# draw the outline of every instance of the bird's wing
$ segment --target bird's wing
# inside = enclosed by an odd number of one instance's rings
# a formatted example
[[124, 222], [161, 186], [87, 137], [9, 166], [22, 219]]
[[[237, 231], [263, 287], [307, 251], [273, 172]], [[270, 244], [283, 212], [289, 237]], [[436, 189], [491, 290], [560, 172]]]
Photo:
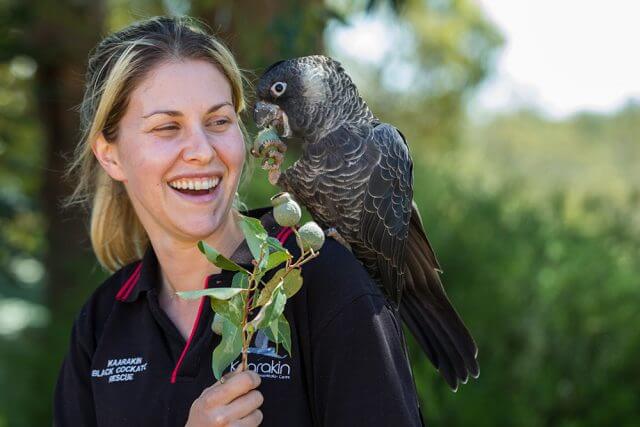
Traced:
[[415, 221], [415, 226], [413, 227], [420, 235], [425, 243], [427, 247], [423, 252], [428, 259], [431, 265], [437, 272], [442, 273], [443, 271], [432, 246], [428, 239], [424, 230], [424, 225], [420, 214], [419, 209], [414, 199], [412, 202], [412, 220]]
[[362, 244], [373, 253], [382, 284], [389, 298], [398, 306], [404, 285], [404, 257], [412, 205], [413, 165], [405, 139], [395, 127], [382, 123], [374, 128], [372, 142], [380, 152], [379, 160], [370, 170], [370, 174], [364, 198], [359, 234]]

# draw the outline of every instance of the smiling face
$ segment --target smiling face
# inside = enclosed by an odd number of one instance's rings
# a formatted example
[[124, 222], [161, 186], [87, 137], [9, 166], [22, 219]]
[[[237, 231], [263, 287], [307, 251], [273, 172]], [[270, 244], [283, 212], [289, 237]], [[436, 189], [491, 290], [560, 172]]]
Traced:
[[[100, 135], [93, 147], [95, 155], [112, 179], [122, 181], [142, 225], [153, 240], [155, 236], [169, 235], [176, 240], [191, 242], [206, 238], [232, 221], [231, 207], [244, 163], [245, 150], [243, 137], [232, 101], [231, 87], [224, 75], [211, 63], [201, 60], [186, 60], [158, 64], [132, 92], [125, 112], [119, 124], [117, 141], [109, 143]], [[179, 187], [189, 187], [189, 181], [212, 184], [218, 184], [204, 195], [190, 195], [173, 188], [168, 183], [180, 183]], [[185, 175], [191, 177], [176, 182]]]

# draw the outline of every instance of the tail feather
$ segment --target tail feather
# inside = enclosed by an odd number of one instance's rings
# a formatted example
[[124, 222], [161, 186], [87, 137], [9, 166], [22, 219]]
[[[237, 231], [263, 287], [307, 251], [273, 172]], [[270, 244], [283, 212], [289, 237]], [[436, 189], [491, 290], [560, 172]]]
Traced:
[[471, 335], [458, 314], [449, 301], [438, 274], [439, 266], [433, 250], [426, 237], [414, 204], [405, 256], [405, 287], [400, 306], [401, 317], [425, 353], [453, 390], [456, 390], [459, 382], [465, 383], [470, 375], [476, 378], [479, 374], [479, 366], [477, 360], [477, 347]]
[[[454, 391], [457, 389], [459, 380], [465, 383], [468, 376], [464, 363], [447, 333], [438, 320], [431, 315], [423, 312], [417, 307], [415, 299], [409, 299], [406, 304], [401, 305], [400, 314], [411, 331], [417, 331], [414, 335], [420, 346], [435, 349], [435, 355], [431, 360], [446, 381]], [[425, 325], [429, 332], [425, 333]]]
[[[449, 324], [454, 324], [459, 327], [457, 316], [451, 316], [449, 312], [452, 307], [448, 301], [443, 301], [436, 292], [432, 295], [423, 295], [420, 299], [415, 292], [409, 292], [406, 296], [406, 308], [416, 314], [418, 319], [423, 318], [429, 325], [429, 329], [443, 345], [447, 350], [446, 351], [460, 378], [466, 378], [467, 374], [463, 360], [461, 355], [465, 353], [465, 346], [457, 342], [455, 334], [448, 330]], [[427, 283], [427, 281], [439, 281], [438, 275], [431, 270], [431, 274], [425, 273], [423, 267], [426, 265], [418, 259], [416, 253], [411, 249], [408, 250], [407, 264], [416, 267], [412, 270], [412, 277], [417, 277], [418, 281], [412, 283]], [[429, 300], [435, 303], [431, 306], [422, 301]], [[413, 271], [418, 271], [417, 275], [413, 276]], [[419, 333], [424, 335], [424, 331], [420, 329]], [[438, 287], [444, 292], [443, 287]], [[424, 339], [428, 338], [423, 336]]]
[[[427, 314], [437, 320], [447, 331], [448, 335], [455, 344], [458, 352], [464, 359], [466, 364], [471, 366], [476, 365], [477, 348], [469, 332], [450, 302], [443, 287], [438, 274], [423, 255], [419, 246], [413, 243], [418, 239], [410, 239], [407, 261], [407, 270], [423, 272], [423, 277], [417, 276], [422, 281], [414, 282], [412, 288], [415, 292], [409, 293], [408, 300], [415, 300], [414, 307], [418, 312]], [[418, 286], [422, 283], [428, 286]]]

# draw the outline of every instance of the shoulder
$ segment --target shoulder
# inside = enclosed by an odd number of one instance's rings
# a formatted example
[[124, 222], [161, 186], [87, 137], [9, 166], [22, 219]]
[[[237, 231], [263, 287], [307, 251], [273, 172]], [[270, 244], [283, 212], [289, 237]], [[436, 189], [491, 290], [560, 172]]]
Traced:
[[103, 327], [117, 302], [117, 297], [123, 286], [132, 275], [140, 261], [135, 261], [114, 272], [100, 283], [89, 296], [83, 304], [75, 317], [73, 324], [73, 328], [78, 339], [82, 340], [87, 346], [95, 348], [101, 334]]
[[[318, 331], [322, 329], [343, 311], [348, 308], [365, 306], [353, 303], [364, 298], [373, 302], [378, 308], [386, 304], [386, 300], [377, 284], [371, 277], [365, 268], [354, 254], [333, 238], [327, 238], [317, 257], [311, 260], [302, 266], [303, 292], [307, 306], [309, 319], [313, 330]], [[296, 251], [294, 256], [298, 255], [300, 251]], [[297, 245], [293, 237], [293, 245]]]
[[327, 296], [333, 296], [339, 300], [350, 299], [366, 294], [377, 294], [382, 295], [380, 289], [362, 264], [351, 251], [332, 238], [327, 238], [317, 257], [302, 267], [304, 279], [313, 290]]

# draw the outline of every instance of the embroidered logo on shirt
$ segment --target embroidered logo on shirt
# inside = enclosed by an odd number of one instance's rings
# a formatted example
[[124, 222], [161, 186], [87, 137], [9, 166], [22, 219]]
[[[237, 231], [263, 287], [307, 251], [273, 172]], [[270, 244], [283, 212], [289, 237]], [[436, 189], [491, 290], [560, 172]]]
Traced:
[[143, 357], [138, 356], [134, 357], [122, 358], [108, 360], [105, 368], [92, 370], [91, 376], [97, 378], [108, 377], [108, 383], [121, 382], [134, 380], [135, 374], [146, 370], [148, 362], [144, 361]]
[[[276, 361], [272, 360], [269, 362], [248, 361], [248, 369], [258, 373], [261, 377], [282, 380], [289, 380], [291, 377], [291, 367], [289, 364], [279, 360]], [[276, 352], [275, 347], [270, 347], [268, 337], [261, 331], [257, 331], [255, 339], [255, 347], [248, 347], [248, 353], [254, 354], [262, 359], [264, 356], [274, 359], [283, 359], [288, 356], [281, 356]], [[241, 359], [239, 358], [231, 364], [230, 371], [235, 371], [240, 363]]]

